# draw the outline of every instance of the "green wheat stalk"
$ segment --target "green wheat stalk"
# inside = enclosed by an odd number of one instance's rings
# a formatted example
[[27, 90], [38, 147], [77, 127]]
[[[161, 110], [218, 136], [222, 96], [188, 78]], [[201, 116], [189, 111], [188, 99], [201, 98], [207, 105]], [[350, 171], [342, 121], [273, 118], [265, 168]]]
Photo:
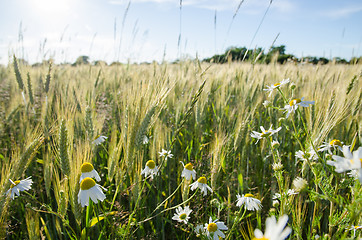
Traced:
[[68, 151], [67, 132], [66, 124], [64, 119], [62, 119], [59, 128], [59, 151], [60, 167], [63, 174], [68, 176], [70, 172], [70, 168]]

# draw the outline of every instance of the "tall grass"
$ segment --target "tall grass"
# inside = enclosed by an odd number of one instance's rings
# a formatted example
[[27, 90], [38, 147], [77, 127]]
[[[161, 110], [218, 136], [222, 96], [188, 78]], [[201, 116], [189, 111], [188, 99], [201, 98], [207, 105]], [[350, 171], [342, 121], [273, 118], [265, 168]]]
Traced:
[[[323, 142], [338, 139], [356, 149], [361, 145], [361, 111], [362, 85], [360, 80], [362, 69], [361, 65], [263, 65], [244, 63], [231, 63], [227, 65], [209, 65], [195, 61], [189, 61], [178, 64], [123, 65], [115, 66], [53, 66], [30, 67], [19, 64], [14, 57], [14, 65], [0, 69], [1, 118], [0, 159], [2, 170], [0, 177], [0, 205], [2, 236], [11, 239], [36, 239], [43, 237], [54, 239], [195, 239], [193, 228], [198, 224], [208, 223], [209, 217], [221, 219], [228, 226], [230, 239], [252, 239], [254, 228], [263, 229], [266, 216], [287, 214], [293, 231], [289, 239], [314, 239], [317, 234], [323, 239], [340, 239], [354, 236], [348, 228], [361, 223], [362, 200], [360, 183], [344, 174], [337, 174], [325, 162], [330, 156], [320, 153], [320, 159], [309, 164], [296, 159], [295, 151], [308, 149], [312, 144], [317, 147]], [[99, 184], [106, 188], [106, 200], [83, 209], [78, 202], [80, 168], [83, 162], [91, 162], [102, 179]], [[302, 98], [315, 101], [315, 105], [285, 118], [283, 111], [262, 106], [267, 99], [276, 107], [284, 107], [284, 99], [276, 90], [270, 97], [263, 90], [267, 85], [275, 83], [289, 77], [297, 88], [282, 88], [287, 99]], [[198, 177], [205, 176], [214, 192], [206, 196], [190, 191], [188, 185], [192, 182], [181, 179], [182, 166], [180, 161], [193, 164]], [[241, 218], [236, 202], [236, 194], [251, 193], [262, 201], [263, 209], [257, 212], [249, 211]], [[259, 125], [268, 128], [272, 123], [275, 128], [281, 126], [282, 130], [273, 138], [281, 143], [277, 149], [272, 149], [266, 139], [258, 142], [249, 136], [251, 131], [259, 131]], [[272, 195], [292, 189], [292, 182], [298, 175], [308, 180], [308, 191], [282, 199], [279, 206], [273, 205]], [[15, 181], [32, 175], [33, 183], [32, 189], [12, 200], [5, 193], [10, 187], [9, 178]], [[192, 210], [190, 224], [186, 225], [172, 220], [174, 206], [186, 201]], [[160, 167], [160, 173], [151, 180], [140, 175], [150, 158]], [[271, 166], [277, 158], [283, 165], [283, 171], [275, 172]], [[92, 143], [97, 135], [108, 136], [107, 140], [98, 146]], [[158, 154], [163, 149], [170, 150], [174, 156], [166, 160]], [[27, 85], [23, 85], [21, 76], [27, 75]]]

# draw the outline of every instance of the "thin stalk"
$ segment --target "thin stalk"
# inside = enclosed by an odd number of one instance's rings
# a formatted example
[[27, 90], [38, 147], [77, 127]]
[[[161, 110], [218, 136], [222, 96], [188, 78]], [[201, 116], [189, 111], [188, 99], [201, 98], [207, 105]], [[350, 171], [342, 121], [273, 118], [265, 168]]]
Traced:
[[[246, 212], [246, 207], [244, 207], [244, 211], [241, 217], [239, 218], [235, 221], [234, 222], [227, 236], [226, 236], [225, 240], [226, 240], [227, 238], [228, 240], [231, 235], [236, 224], [237, 224], [243, 219]], [[240, 206], [239, 212], [238, 210], [237, 216], [239, 216], [241, 212], [241, 208], [242, 209]]]

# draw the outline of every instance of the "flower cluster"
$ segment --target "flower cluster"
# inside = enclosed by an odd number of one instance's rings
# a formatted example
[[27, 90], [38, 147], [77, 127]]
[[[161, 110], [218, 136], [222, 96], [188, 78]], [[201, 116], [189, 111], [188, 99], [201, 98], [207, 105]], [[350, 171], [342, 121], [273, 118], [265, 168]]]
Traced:
[[89, 199], [91, 199], [94, 203], [98, 204], [98, 200], [103, 201], [104, 201], [106, 197], [102, 190], [106, 190], [105, 188], [95, 182], [93, 178], [95, 178], [98, 183], [101, 179], [98, 173], [94, 168], [92, 164], [88, 162], [84, 162], [81, 167], [81, 174], [79, 182], [80, 182], [80, 190], [78, 194], [78, 202], [82, 207], [90, 205], [89, 204]]

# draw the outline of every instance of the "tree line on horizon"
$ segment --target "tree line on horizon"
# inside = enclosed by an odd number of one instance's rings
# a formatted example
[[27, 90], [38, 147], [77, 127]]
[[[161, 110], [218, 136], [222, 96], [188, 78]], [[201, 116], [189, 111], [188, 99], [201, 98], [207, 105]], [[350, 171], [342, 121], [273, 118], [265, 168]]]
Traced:
[[204, 59], [205, 62], [210, 62], [223, 64], [229, 62], [235, 62], [246, 61], [256, 63], [264, 63], [269, 64], [273, 62], [277, 62], [281, 64], [284, 64], [288, 62], [297, 63], [323, 64], [328, 64], [326, 63], [332, 62], [340, 64], [353, 64], [362, 63], [362, 57], [352, 57], [350, 61], [339, 57], [336, 57], [332, 59], [328, 59], [324, 57], [308, 56], [300, 58], [297, 57], [292, 54], [286, 53], [286, 45], [281, 45], [279, 46], [272, 46], [269, 51], [265, 55], [263, 48], [248, 49], [245, 47], [229, 47], [224, 53], [219, 55], [215, 55], [209, 58]]
[[[286, 45], [281, 45], [279, 46], [273, 46], [269, 49], [268, 53], [265, 53], [263, 48], [248, 49], [245, 47], [230, 47], [222, 54], [218, 54], [211, 56], [213, 57], [203, 59], [202, 61], [205, 62], [222, 64], [232, 62], [242, 62], [242, 61], [255, 63], [266, 64], [275, 63], [284, 64], [289, 62], [294, 63], [327, 64], [331, 62], [338, 64], [362, 64], [362, 56], [358, 57], [352, 57], [350, 62], [343, 58], [337, 57], [330, 59], [324, 57], [308, 56], [300, 58], [297, 57], [292, 54], [286, 53]], [[73, 66], [84, 65], [121, 65], [122, 63], [118, 61], [115, 61], [110, 64], [102, 60], [90, 61], [90, 57], [85, 55], [80, 55], [74, 63], [64, 63], [60, 65], [69, 65]], [[32, 64], [32, 66], [40, 66], [44, 64], [49, 64], [49, 62], [54, 62], [53, 58], [39, 63]], [[18, 62], [23, 65], [31, 65], [24, 59], [18, 58]], [[181, 61], [178, 59], [173, 62], [174, 64]], [[149, 62], [145, 62], [142, 64], [150, 64]]]

